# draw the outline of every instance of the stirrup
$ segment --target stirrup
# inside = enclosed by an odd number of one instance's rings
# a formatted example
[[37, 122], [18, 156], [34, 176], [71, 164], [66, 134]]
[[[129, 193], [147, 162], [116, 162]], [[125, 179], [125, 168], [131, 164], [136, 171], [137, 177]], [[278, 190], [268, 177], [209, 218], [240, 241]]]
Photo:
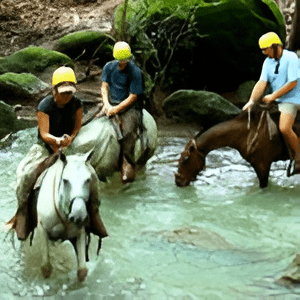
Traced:
[[297, 162], [293, 159], [291, 159], [289, 165], [287, 169], [287, 177], [288, 177], [292, 176], [296, 174], [300, 174], [300, 162]]

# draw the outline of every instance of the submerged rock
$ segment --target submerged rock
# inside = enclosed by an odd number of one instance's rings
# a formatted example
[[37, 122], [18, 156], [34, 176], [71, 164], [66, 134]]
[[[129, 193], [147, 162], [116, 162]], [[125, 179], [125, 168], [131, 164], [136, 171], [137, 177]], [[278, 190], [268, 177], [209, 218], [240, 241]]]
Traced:
[[202, 228], [193, 226], [194, 227], [187, 227], [181, 228], [171, 231], [165, 231], [161, 232], [162, 237], [166, 239], [171, 243], [180, 243], [189, 244], [201, 249], [220, 250], [225, 250], [234, 249], [234, 246], [230, 243], [223, 237], [216, 233], [207, 229]]

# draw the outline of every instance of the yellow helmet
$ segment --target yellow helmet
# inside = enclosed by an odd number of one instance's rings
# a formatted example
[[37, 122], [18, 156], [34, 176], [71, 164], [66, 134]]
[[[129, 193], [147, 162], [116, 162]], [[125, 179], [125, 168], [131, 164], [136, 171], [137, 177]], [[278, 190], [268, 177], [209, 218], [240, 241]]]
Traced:
[[60, 83], [65, 82], [72, 82], [76, 84], [77, 82], [73, 69], [69, 67], [61, 66], [63, 67], [60, 67], [56, 70], [54, 72], [52, 78], [52, 86], [55, 86]]
[[276, 44], [283, 45], [281, 40], [278, 35], [274, 32], [269, 32], [260, 37], [259, 42], [259, 47], [262, 49], [270, 47], [274, 44]]
[[118, 60], [124, 60], [130, 58], [131, 54], [131, 49], [128, 43], [121, 41], [122, 42], [118, 42], [114, 45], [113, 54], [114, 58]]

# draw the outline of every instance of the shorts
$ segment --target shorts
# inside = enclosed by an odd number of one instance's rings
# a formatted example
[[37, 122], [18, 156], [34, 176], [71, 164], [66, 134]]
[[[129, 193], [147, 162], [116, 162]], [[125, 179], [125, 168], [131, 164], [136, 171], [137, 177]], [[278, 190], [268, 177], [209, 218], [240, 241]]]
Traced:
[[298, 110], [300, 110], [300, 105], [298, 104], [287, 102], [279, 102], [278, 104], [278, 108], [281, 113], [283, 113], [291, 115], [293, 119], [295, 119], [297, 115]]

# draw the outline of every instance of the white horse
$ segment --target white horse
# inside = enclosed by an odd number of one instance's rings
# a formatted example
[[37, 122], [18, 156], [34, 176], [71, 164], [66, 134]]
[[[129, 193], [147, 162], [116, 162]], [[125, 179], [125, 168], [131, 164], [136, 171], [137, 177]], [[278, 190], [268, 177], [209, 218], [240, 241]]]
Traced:
[[89, 160], [91, 152], [83, 156], [73, 155], [58, 159], [47, 171], [42, 181], [37, 201], [37, 214], [38, 222], [37, 229], [41, 232], [42, 240], [46, 250], [43, 254], [42, 263], [42, 273], [45, 278], [50, 276], [52, 269], [50, 262], [49, 251], [49, 240], [76, 240], [76, 244], [73, 244], [77, 254], [77, 260], [78, 264], [77, 275], [79, 281], [83, 281], [86, 277], [88, 271], [86, 265], [86, 232], [85, 228], [89, 220], [89, 216], [87, 206], [91, 193], [98, 193], [97, 187], [97, 176], [90, 164]]

